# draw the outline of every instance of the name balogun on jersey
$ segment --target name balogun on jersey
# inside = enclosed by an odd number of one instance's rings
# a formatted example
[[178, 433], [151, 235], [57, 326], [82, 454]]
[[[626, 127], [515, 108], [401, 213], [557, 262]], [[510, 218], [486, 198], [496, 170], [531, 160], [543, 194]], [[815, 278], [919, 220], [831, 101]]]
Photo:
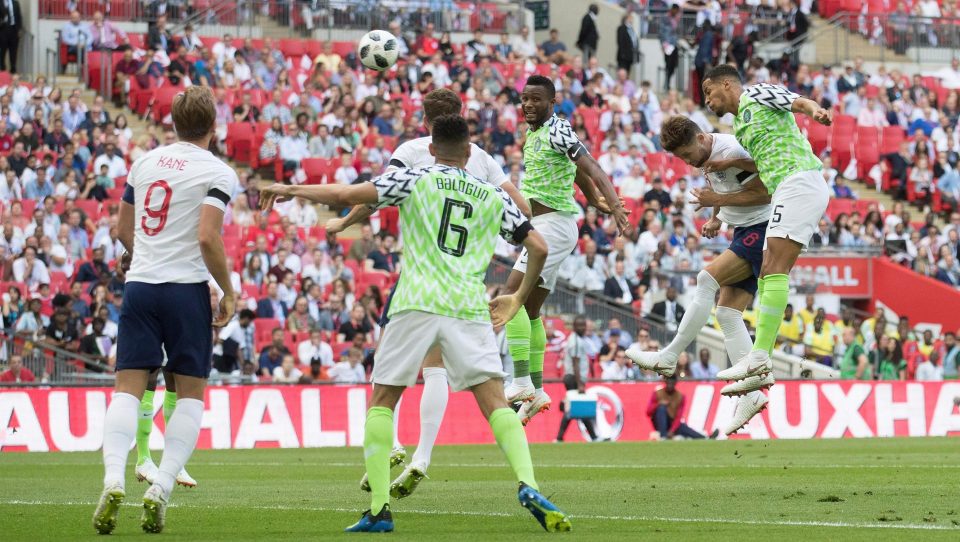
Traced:
[[459, 192], [484, 202], [489, 196], [490, 191], [474, 183], [472, 183], [462, 178], [448, 177], [436, 177], [436, 187], [440, 190], [452, 191]]

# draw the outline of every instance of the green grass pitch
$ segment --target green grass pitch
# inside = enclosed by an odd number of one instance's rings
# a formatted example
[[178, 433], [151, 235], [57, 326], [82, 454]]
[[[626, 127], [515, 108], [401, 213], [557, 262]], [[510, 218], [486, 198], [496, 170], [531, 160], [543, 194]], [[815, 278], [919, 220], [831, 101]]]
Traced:
[[[561, 537], [571, 540], [843, 540], [960, 540], [960, 440], [945, 438], [792, 441], [706, 441], [535, 445], [532, 453], [541, 489], [572, 517], [573, 533], [548, 535], [518, 503], [511, 472], [496, 446], [450, 446], [437, 448], [429, 475], [413, 496], [393, 503], [396, 531], [391, 540], [498, 540]], [[355, 449], [197, 451], [187, 469], [200, 483], [196, 489], [177, 488], [172, 497], [163, 540], [294, 540], [368, 537], [372, 535], [340, 533], [368, 506], [368, 495], [359, 491], [362, 451]], [[0, 541], [95, 539], [90, 517], [101, 489], [102, 470], [99, 453], [37, 454], [0, 453]], [[145, 538], [139, 527], [139, 501], [145, 486], [134, 481], [132, 463], [128, 472], [127, 497], [113, 539]]]

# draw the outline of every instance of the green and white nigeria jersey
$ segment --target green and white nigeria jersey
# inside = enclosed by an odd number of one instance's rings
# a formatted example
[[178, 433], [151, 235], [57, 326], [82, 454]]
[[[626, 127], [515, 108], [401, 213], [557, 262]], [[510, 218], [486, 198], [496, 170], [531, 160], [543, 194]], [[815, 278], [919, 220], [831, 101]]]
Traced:
[[523, 149], [524, 173], [520, 189], [523, 196], [528, 200], [535, 200], [546, 206], [555, 210], [575, 214], [579, 212], [579, 208], [574, 199], [574, 181], [576, 174], [576, 164], [571, 160], [588, 151], [579, 140], [568, 121], [553, 115], [541, 126], [535, 130], [528, 129]]
[[532, 228], [510, 197], [503, 191], [472, 176], [458, 168], [441, 165], [431, 165], [420, 168], [394, 170], [372, 180], [379, 194], [378, 208], [396, 206], [400, 207], [400, 224], [404, 239], [403, 271], [391, 302], [388, 317], [409, 309], [473, 321], [490, 321], [484, 279], [499, 236], [517, 243], [521, 242]]
[[762, 181], [771, 195], [783, 180], [798, 172], [822, 169], [822, 164], [813, 152], [808, 140], [801, 132], [791, 111], [793, 102], [800, 96], [783, 87], [764, 83], [746, 87], [741, 95], [737, 114], [734, 120], [735, 137], [754, 159]]

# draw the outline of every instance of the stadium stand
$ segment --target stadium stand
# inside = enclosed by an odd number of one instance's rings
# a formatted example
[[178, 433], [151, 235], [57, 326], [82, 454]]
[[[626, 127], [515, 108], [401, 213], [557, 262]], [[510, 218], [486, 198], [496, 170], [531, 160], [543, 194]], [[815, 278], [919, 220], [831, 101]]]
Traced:
[[[317, 365], [298, 355], [306, 379], [318, 379], [354, 345], [362, 348], [368, 365], [379, 330], [375, 323], [397, 274], [374, 269], [368, 255], [384, 246], [379, 232], [397, 233], [396, 213], [380, 212], [357, 239], [325, 233], [320, 219], [333, 213], [293, 202], [264, 216], [256, 212], [260, 179], [299, 183], [356, 182], [380, 174], [397, 144], [424, 135], [419, 108], [424, 93], [448, 85], [462, 97], [474, 142], [490, 152], [518, 184], [524, 175], [519, 145], [526, 129], [517, 108], [524, 79], [534, 72], [554, 77], [559, 91], [558, 112], [566, 116], [620, 191], [638, 228], [634, 239], [616, 239], [613, 225], [582, 203], [581, 243], [562, 271], [566, 286], [645, 318], [670, 285], [684, 294], [692, 278], [727, 241], [701, 242], [698, 231], [708, 216], [687, 203], [690, 191], [705, 184], [701, 174], [660, 149], [658, 132], [664, 117], [687, 114], [708, 131], [724, 129], [724, 119], [714, 119], [678, 91], [661, 92], [648, 82], [638, 84], [623, 70], [609, 70], [594, 58], [584, 61], [570, 45], [536, 44], [516, 33], [501, 47], [495, 38], [453, 44], [448, 33], [434, 33], [431, 21], [416, 20], [417, 33], [399, 32], [405, 52], [396, 68], [379, 75], [358, 69], [353, 42], [287, 38], [278, 40], [165, 34], [163, 18], [175, 20], [195, 13], [154, 13], [133, 0], [107, 3], [106, 20], [160, 20], [149, 34], [126, 32], [111, 49], [81, 51], [64, 41], [69, 20], [61, 33], [62, 65], [83, 62], [90, 92], [53, 87], [45, 81], [0, 72], [0, 104], [5, 132], [0, 138], [0, 204], [3, 210], [3, 325], [24, 343], [40, 341], [68, 352], [78, 352], [90, 320], [101, 313], [115, 324], [123, 283], [113, 263], [120, 249], [115, 228], [118, 204], [129, 164], [145, 151], [171, 140], [169, 112], [174, 95], [190, 84], [204, 84], [216, 89], [220, 152], [240, 170], [241, 185], [227, 216], [224, 235], [236, 287], [256, 319], [225, 336], [239, 342], [239, 356], [221, 366], [242, 375], [272, 349], [307, 352], [312, 330], [318, 330], [337, 358]], [[960, 64], [944, 67], [940, 77], [915, 77], [892, 70], [867, 73], [857, 60], [840, 69], [819, 69], [785, 60], [746, 59], [745, 80], [782, 84], [835, 109], [837, 122], [829, 129], [798, 119], [816, 152], [827, 158], [824, 176], [836, 193], [815, 243], [881, 256], [955, 289], [960, 285], [959, 140], [955, 127], [960, 110]], [[829, 314], [816, 326], [814, 306], [799, 336], [783, 343], [802, 355], [825, 362], [843, 352], [839, 332], [854, 324], [872, 359], [904, 361], [902, 378], [912, 377], [918, 363], [936, 349], [948, 376], [956, 373], [957, 347], [946, 329], [928, 333], [869, 314]], [[738, 14], [691, 12], [685, 34], [695, 41], [703, 38], [702, 25], [715, 17], [735, 37], [787, 16], [787, 11], [746, 9]], [[591, 322], [588, 332], [596, 378], [613, 356], [606, 323], [596, 330]], [[510, 25], [509, 15], [492, 6], [493, 17], [473, 12], [465, 29], [502, 30]], [[603, 290], [620, 259], [630, 290], [611, 300]], [[644, 329], [624, 329], [619, 346], [658, 347]], [[96, 2], [79, 2], [75, 16], [83, 26], [98, 20]], [[67, 2], [41, 1], [44, 16], [68, 19]], [[99, 365], [76, 364], [79, 371], [110, 370], [111, 348], [105, 348]], [[305, 24], [302, 11], [271, 14], [291, 26]], [[65, 335], [48, 321], [65, 310], [72, 333]], [[552, 320], [556, 345], [570, 332], [563, 319]], [[548, 355], [547, 376], [559, 377], [559, 352]], [[497, 256], [507, 263], [517, 256], [513, 248], [503, 243]], [[815, 349], [814, 337], [830, 336], [828, 353]], [[660, 12], [647, 11], [652, 33], [662, 21]], [[120, 104], [125, 116], [109, 114], [103, 101]], [[709, 65], [725, 60], [719, 47], [710, 51]], [[897, 199], [888, 210], [873, 190]], [[345, 340], [351, 329], [361, 329], [362, 343]], [[911, 206], [924, 214], [923, 222], [912, 219]], [[837, 3], [821, 2], [823, 15]], [[101, 86], [105, 66], [112, 80]]]

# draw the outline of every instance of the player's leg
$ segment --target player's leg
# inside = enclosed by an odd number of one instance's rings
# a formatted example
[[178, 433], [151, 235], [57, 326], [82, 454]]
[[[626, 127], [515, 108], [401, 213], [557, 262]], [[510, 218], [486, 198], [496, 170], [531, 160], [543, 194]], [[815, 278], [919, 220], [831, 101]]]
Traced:
[[420, 438], [411, 463], [417, 465], [425, 471], [430, 463], [431, 455], [448, 402], [449, 390], [446, 372], [439, 346], [435, 346], [430, 351], [424, 361], [422, 373], [424, 384], [420, 405]]
[[138, 481], [146, 481], [152, 485], [156, 475], [157, 467], [152, 459], [149, 447], [149, 441], [154, 423], [154, 400], [159, 371], [152, 371], [149, 376], [147, 386], [140, 403], [136, 438], [137, 460], [135, 470], [135, 474]]
[[527, 425], [534, 416], [549, 409], [551, 405], [551, 398], [543, 391], [543, 368], [547, 338], [540, 311], [546, 299], [550, 294], [550, 290], [543, 288], [535, 288], [526, 302], [525, 309], [530, 320], [530, 334], [529, 365], [531, 382], [535, 391], [532, 400], [522, 404], [518, 412], [522, 425]]
[[689, 305], [679, 325], [675, 336], [665, 349], [659, 352], [644, 352], [630, 348], [626, 354], [641, 368], [658, 372], [666, 377], [674, 374], [679, 356], [696, 337], [708, 320], [715, 302], [717, 293], [723, 285], [732, 284], [751, 276], [753, 272], [748, 261], [744, 259], [732, 250], [725, 250], [697, 275], [697, 284], [693, 300]]
[[209, 285], [205, 282], [193, 284], [166, 284], [154, 285], [156, 310], [161, 324], [160, 329], [164, 351], [167, 356], [166, 373], [174, 376], [166, 383], [175, 385], [177, 401], [165, 428], [164, 447], [156, 480], [144, 494], [141, 527], [146, 532], [158, 533], [164, 529], [166, 507], [178, 477], [192, 454], [199, 435], [204, 407], [204, 394], [211, 367], [212, 339], [209, 328], [212, 317]]
[[117, 371], [114, 392], [105, 416], [103, 444], [104, 488], [93, 516], [94, 527], [101, 534], [109, 534], [116, 528], [119, 507], [125, 496], [125, 468], [129, 451], [136, 436], [139, 405], [148, 381], [149, 371], [138, 369], [122, 369]]
[[[176, 384], [176, 379], [173, 373], [163, 368], [165, 387], [163, 402], [163, 415], [165, 422], [165, 426], [169, 425], [169, 421], [175, 410], [178, 398]], [[198, 486], [196, 481], [184, 468], [177, 474], [176, 483], [179, 485], [192, 488]]]
[[120, 314], [115, 390], [105, 416], [103, 444], [104, 488], [93, 517], [94, 527], [100, 534], [109, 534], [116, 526], [119, 505], [125, 497], [124, 471], [129, 451], [136, 437], [138, 414], [143, 394], [147, 386], [150, 372], [158, 370], [163, 360], [161, 324], [153, 306], [154, 297], [149, 286], [141, 283], [130, 283], [126, 286], [123, 306]]
[[775, 343], [788, 299], [789, 285], [789, 273], [799, 256], [810, 240], [829, 202], [829, 191], [818, 171], [805, 171], [792, 175], [782, 182], [773, 195], [771, 219], [767, 226], [763, 261], [760, 275], [762, 293], [758, 312], [756, 337], [751, 353], [733, 366], [718, 374], [718, 378], [725, 380], [742, 380], [748, 377], [767, 374], [772, 370], [769, 354]]
[[[546, 337], [541, 315], [542, 306], [556, 284], [560, 268], [565, 259], [574, 251], [578, 237], [578, 230], [575, 217], [557, 211], [534, 217], [530, 222], [544, 238], [548, 246], [548, 255], [540, 276], [539, 287], [534, 289], [525, 303], [526, 315], [519, 314], [515, 319], [520, 319], [521, 324], [529, 319], [529, 334], [527, 354], [528, 367], [531, 378], [528, 382], [521, 378], [519, 384], [516, 377], [518, 373], [515, 365], [515, 379], [507, 389], [507, 399], [512, 402], [514, 397], [519, 394], [522, 385], [531, 384], [535, 392], [528, 402], [522, 405], [518, 413], [524, 426], [533, 416], [550, 408], [550, 397], [543, 391], [542, 384], [543, 363]], [[513, 282], [508, 279], [508, 293], [515, 291], [519, 286], [522, 276], [511, 275]], [[526, 271], [526, 254], [524, 251], [514, 268], [515, 271]], [[508, 342], [511, 335], [508, 329]]]
[[[752, 293], [739, 287], [732, 286], [721, 288], [716, 316], [724, 336], [725, 348], [732, 364], [746, 356], [752, 347], [752, 341], [743, 318], [743, 312], [753, 299]], [[750, 385], [751, 390], [739, 392], [741, 396], [738, 400], [733, 419], [723, 432], [728, 435], [735, 433], [766, 407], [768, 399], [760, 390], [768, 388], [774, 384], [772, 373], [762, 376], [755, 376], [727, 386]]]
[[439, 336], [450, 385], [455, 391], [470, 389], [474, 395], [481, 412], [488, 421], [500, 448], [505, 455], [520, 485], [518, 497], [522, 505], [529, 510], [547, 531], [570, 530], [570, 524], [565, 515], [538, 492], [526, 435], [519, 420], [507, 402], [502, 381], [504, 375], [492, 326], [486, 322], [477, 322], [441, 317], [443, 322]]
[[435, 342], [439, 331], [441, 317], [418, 311], [405, 311], [391, 317], [390, 324], [384, 330], [376, 353], [372, 378], [374, 384], [372, 402], [366, 418], [364, 446], [365, 463], [371, 494], [371, 505], [356, 523], [346, 528], [346, 532], [384, 532], [393, 530], [393, 522], [389, 506], [390, 492], [390, 455], [394, 429], [394, 410], [404, 389], [415, 384], [422, 362]]
[[[508, 347], [514, 366], [514, 377], [506, 392], [509, 401], [528, 401], [532, 399], [535, 392], [530, 375], [530, 355], [531, 327], [530, 318], [526, 310], [520, 310], [505, 326]], [[504, 294], [510, 294], [516, 292], [522, 282], [525, 272], [526, 253], [525, 249], [517, 263], [518, 267], [523, 261], [524, 271], [518, 271], [516, 265], [509, 275], [504, 288]]]
[[[440, 349], [436, 344], [429, 352], [424, 360], [422, 372], [424, 383], [420, 405], [420, 434], [418, 444], [410, 463], [391, 484], [391, 496], [395, 498], [403, 498], [410, 495], [424, 478], [431, 461], [432, 452], [447, 405], [449, 392], [447, 378]], [[391, 460], [395, 457], [392, 453]]]

